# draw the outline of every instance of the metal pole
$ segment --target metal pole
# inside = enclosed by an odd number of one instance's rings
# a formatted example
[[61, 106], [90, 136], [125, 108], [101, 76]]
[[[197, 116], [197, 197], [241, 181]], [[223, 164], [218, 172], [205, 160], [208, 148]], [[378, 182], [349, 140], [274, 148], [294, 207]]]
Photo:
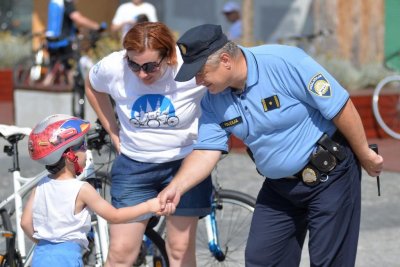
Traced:
[[254, 4], [253, 0], [243, 0], [242, 3], [242, 20], [243, 34], [242, 38], [241, 43], [244, 46], [250, 46], [254, 45], [254, 31], [253, 33], [254, 25]]

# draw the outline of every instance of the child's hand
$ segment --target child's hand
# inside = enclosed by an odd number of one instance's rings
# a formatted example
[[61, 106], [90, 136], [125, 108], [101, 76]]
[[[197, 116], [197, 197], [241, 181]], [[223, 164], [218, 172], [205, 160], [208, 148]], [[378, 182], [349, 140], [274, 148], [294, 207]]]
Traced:
[[[175, 205], [171, 202], [167, 202], [164, 206], [164, 209], [161, 209], [160, 211], [155, 214], [158, 216], [168, 216], [174, 214], [174, 213], [176, 209]], [[162, 208], [162, 204], [161, 207]]]
[[155, 213], [160, 211], [161, 210], [161, 206], [160, 201], [158, 198], [155, 198], [151, 199], [146, 201], [146, 202], [149, 208], [150, 212], [151, 212]]

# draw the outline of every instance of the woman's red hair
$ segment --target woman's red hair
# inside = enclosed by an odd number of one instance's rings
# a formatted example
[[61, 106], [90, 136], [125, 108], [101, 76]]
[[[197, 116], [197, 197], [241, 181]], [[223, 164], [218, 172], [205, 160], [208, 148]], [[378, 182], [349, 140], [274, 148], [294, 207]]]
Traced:
[[127, 50], [133, 50], [140, 53], [144, 52], [146, 49], [150, 49], [159, 51], [160, 56], [165, 56], [169, 65], [173, 65], [177, 64], [177, 59], [174, 36], [170, 30], [165, 24], [158, 22], [142, 22], [144, 23], [139, 23], [132, 27], [125, 36], [123, 40], [123, 47]]

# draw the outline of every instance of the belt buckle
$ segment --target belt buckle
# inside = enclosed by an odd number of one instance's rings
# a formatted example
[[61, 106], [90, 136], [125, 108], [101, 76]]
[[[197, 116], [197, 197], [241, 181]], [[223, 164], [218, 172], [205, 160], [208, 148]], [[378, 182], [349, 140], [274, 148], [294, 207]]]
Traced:
[[302, 179], [305, 184], [310, 186], [314, 186], [320, 183], [320, 175], [317, 169], [312, 167], [312, 166], [307, 165], [302, 171], [301, 174]]

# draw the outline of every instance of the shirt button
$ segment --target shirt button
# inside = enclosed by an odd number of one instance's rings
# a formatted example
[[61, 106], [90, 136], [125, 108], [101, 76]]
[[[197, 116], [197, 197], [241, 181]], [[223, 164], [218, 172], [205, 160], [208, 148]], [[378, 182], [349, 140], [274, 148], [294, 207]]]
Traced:
[[244, 100], [245, 98], [244, 94], [243, 96], [242, 94], [240, 97], [241, 100]]
[[248, 108], [248, 107], [246, 106], [244, 107], [247, 112]]

